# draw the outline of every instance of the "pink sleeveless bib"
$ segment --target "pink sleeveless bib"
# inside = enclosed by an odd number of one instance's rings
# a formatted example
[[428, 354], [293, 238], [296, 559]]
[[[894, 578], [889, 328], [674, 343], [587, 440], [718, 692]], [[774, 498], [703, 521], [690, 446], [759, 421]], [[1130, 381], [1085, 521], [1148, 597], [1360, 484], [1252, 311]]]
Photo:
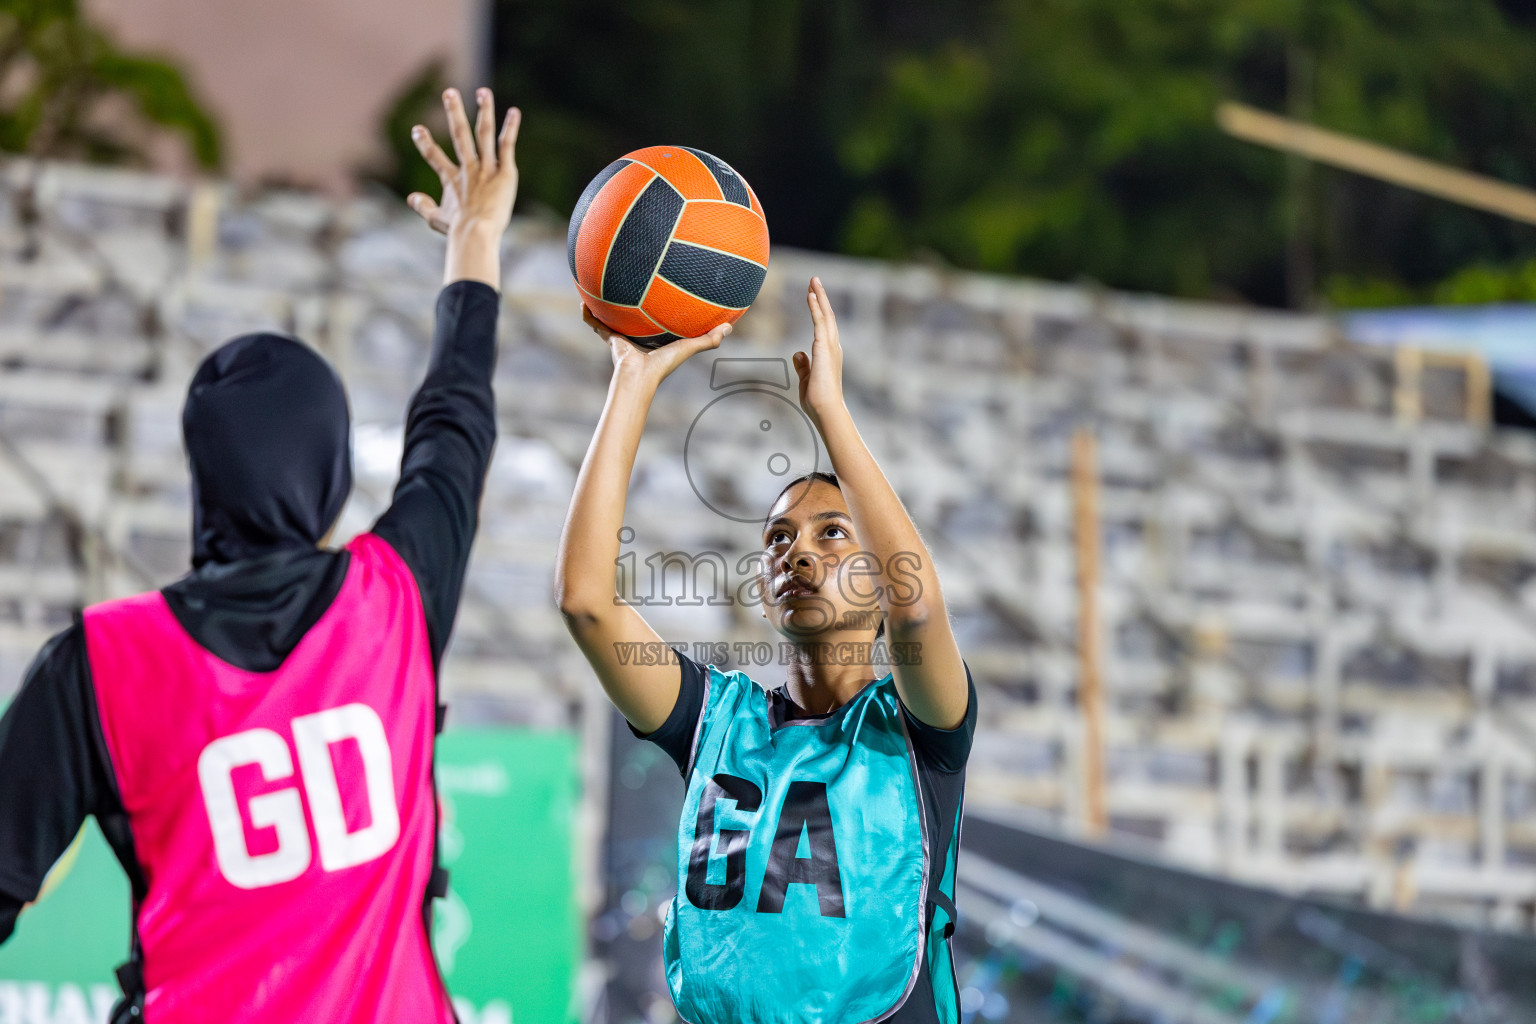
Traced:
[[158, 591], [92, 607], [83, 616], [101, 723], [148, 890], [136, 916], [144, 963], [147, 1024], [203, 1024], [211, 1020], [304, 1024], [451, 1024], [454, 1018], [424, 929], [422, 905], [433, 867], [435, 804], [431, 774], [435, 716], [433, 670], [421, 598], [409, 568], [386, 542], [368, 533], [353, 540], [347, 577], [332, 604], [275, 672], [241, 671], [199, 646], [180, 625]]

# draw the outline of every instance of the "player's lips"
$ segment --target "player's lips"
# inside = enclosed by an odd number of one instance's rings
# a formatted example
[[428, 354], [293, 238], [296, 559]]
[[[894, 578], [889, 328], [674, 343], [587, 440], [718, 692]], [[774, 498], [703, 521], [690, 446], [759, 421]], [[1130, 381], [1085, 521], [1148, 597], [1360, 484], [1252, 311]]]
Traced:
[[780, 599], [813, 596], [816, 592], [815, 588], [796, 577], [791, 576], [784, 582], [775, 586], [775, 596]]

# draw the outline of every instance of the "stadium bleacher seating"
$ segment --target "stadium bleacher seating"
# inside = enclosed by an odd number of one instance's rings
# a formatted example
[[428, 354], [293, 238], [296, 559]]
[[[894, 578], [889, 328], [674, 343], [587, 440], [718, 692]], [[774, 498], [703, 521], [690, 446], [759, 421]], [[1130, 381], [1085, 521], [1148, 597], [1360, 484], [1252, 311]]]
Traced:
[[[1100, 439], [1108, 804], [1113, 835], [1178, 865], [1289, 891], [1307, 891], [1502, 928], [1532, 929], [1536, 892], [1536, 435], [1490, 428], [1482, 365], [1350, 344], [1329, 319], [777, 250], [760, 298], [720, 355], [784, 358], [807, 337], [801, 284], [813, 271], [825, 279], [842, 322], [849, 401], [866, 437], [932, 544], [960, 640], [984, 697], [968, 800], [1074, 831], [1083, 817], [1070, 437], [1087, 427]], [[13, 161], [0, 165], [0, 698], [14, 690], [33, 652], [83, 604], [166, 582], [186, 569], [189, 512], [178, 420], [184, 385], [200, 357], [230, 335], [261, 328], [291, 331], [326, 354], [349, 382], [358, 484], [340, 534], [361, 531], [390, 499], [405, 405], [426, 364], [442, 245], [404, 208], [375, 197], [343, 202], [281, 191], [251, 195], [124, 171]], [[443, 681], [458, 724], [509, 723], [578, 728], [596, 744], [607, 709], [559, 620], [549, 592], [553, 552], [576, 469], [602, 403], [609, 355], [579, 320], [559, 222], [519, 219], [507, 238], [498, 389], [502, 433], [484, 504], [484, 520]], [[682, 457], [690, 425], [713, 394], [708, 364], [696, 360], [667, 384], [644, 445], [629, 508], [634, 552], [718, 551], [731, 566], [754, 549], [754, 528], [719, 517], [694, 496], [752, 490], [732, 473], [752, 461], [746, 437], [726, 434], [697, 467]], [[667, 640], [770, 640], [750, 607], [671, 605], [646, 610]]]

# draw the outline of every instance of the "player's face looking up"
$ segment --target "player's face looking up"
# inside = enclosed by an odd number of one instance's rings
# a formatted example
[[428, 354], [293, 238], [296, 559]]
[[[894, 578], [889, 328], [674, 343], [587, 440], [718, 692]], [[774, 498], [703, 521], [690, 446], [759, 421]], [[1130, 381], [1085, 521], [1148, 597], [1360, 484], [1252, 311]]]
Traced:
[[819, 640], [835, 633], [842, 639], [873, 642], [882, 617], [870, 579], [871, 557], [861, 551], [847, 504], [839, 486], [818, 478], [791, 484], [775, 501], [762, 534], [763, 552], [760, 588], [765, 616], [778, 632], [794, 640]]

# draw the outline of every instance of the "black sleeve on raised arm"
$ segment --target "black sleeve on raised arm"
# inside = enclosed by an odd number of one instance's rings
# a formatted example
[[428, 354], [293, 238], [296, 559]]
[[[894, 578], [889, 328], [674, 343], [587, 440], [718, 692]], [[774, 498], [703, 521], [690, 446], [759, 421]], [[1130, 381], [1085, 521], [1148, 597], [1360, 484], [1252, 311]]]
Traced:
[[479, 282], [459, 281], [444, 287], [437, 300], [435, 335], [427, 374], [408, 409], [400, 477], [391, 504], [372, 530], [391, 545], [413, 571], [424, 605], [434, 664], [439, 664], [452, 629], [477, 524], [479, 503], [496, 436], [495, 404], [491, 383], [497, 355], [496, 326], [500, 297], [496, 289]]
[[33, 660], [20, 689], [0, 720], [0, 942], [8, 938], [23, 907], [35, 898], [50, 869], [75, 838], [88, 815], [96, 814], [122, 858], [131, 856], [120, 799], [107, 762], [84, 645], [83, 628], [77, 624], [53, 637]]
[[966, 674], [968, 694], [967, 709], [961, 723], [955, 729], [945, 730], [924, 723], [902, 705], [910, 737], [921, 762], [943, 773], [953, 774], [964, 770], [971, 752], [977, 721], [977, 692], [968, 666], [963, 663]]
[[673, 708], [663, 725], [651, 733], [643, 734], [636, 730], [632, 724], [626, 723], [633, 734], [658, 746], [671, 758], [685, 777], [693, 754], [693, 744], [707, 692], [708, 670], [687, 656], [673, 649], [680, 668], [680, 683], [678, 696]]

